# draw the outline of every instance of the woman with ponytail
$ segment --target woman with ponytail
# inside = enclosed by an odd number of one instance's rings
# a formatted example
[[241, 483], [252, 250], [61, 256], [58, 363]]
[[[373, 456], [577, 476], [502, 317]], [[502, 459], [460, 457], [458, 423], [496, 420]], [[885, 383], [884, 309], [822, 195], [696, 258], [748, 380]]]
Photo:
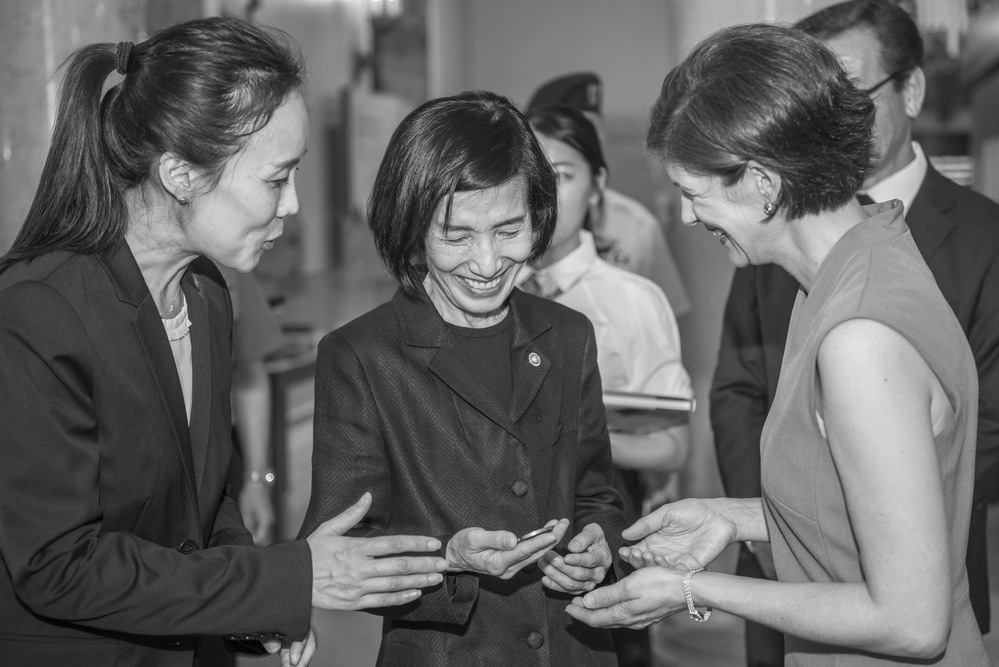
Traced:
[[[369, 494], [302, 540], [257, 550], [232, 500], [222, 494], [230, 455], [231, 301], [214, 262], [248, 272], [282, 233], [282, 218], [299, 210], [294, 176], [308, 139], [302, 60], [287, 36], [234, 19], [208, 18], [171, 26], [143, 42], [84, 46], [69, 58], [50, 149], [31, 209], [12, 247], [0, 261], [0, 579], [0, 663], [15, 665], [193, 665], [204, 637], [229, 637], [231, 646], [282, 651], [283, 664], [305, 664], [316, 648], [309, 626], [311, 607], [354, 609], [408, 603], [441, 580], [444, 560], [420, 555], [379, 556], [437, 550], [440, 542], [419, 535], [366, 539], [341, 536], [367, 512]], [[118, 80], [103, 93], [109, 75]]]

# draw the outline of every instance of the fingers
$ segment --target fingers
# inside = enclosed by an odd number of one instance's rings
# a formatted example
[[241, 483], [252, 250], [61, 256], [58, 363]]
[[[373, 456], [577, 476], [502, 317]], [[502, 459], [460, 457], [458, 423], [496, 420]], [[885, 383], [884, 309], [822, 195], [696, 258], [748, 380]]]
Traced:
[[324, 523], [318, 528], [316, 532], [333, 533], [337, 535], [342, 535], [348, 530], [358, 523], [365, 515], [370, 507], [372, 498], [370, 492], [365, 492], [357, 502], [343, 512]]
[[443, 575], [439, 573], [417, 574], [374, 577], [367, 577], [360, 586], [360, 590], [364, 593], [375, 593], [404, 591], [410, 589], [420, 589], [439, 585], [443, 580]]
[[639, 519], [631, 526], [622, 532], [622, 538], [630, 541], [643, 539], [663, 526], [664, 516], [669, 506], [668, 504], [663, 506], [651, 513]]
[[613, 606], [613, 605], [627, 601], [630, 597], [627, 592], [624, 584], [624, 580], [614, 584], [595, 589], [581, 598], [581, 602], [584, 607], [588, 609], [599, 609]]
[[282, 666], [284, 663], [286, 651], [289, 667], [307, 667], [315, 653], [317, 646], [314, 631], [311, 630], [305, 640], [293, 642], [287, 650], [282, 652]]
[[592, 545], [605, 540], [602, 528], [597, 523], [591, 523], [584, 527], [582, 531], [569, 542], [568, 548], [571, 552], [578, 553], [584, 551]]
[[622, 547], [619, 551], [619, 556], [633, 566], [637, 568], [647, 567], [653, 565], [669, 564], [664, 556], [657, 555], [643, 547], [643, 544], [630, 547]]
[[[492, 549], [504, 551], [511, 550], [518, 546], [517, 537], [513, 532], [503, 530], [495, 531], [484, 530], [470, 537], [470, 543], [473, 548], [480, 549]], [[552, 533], [547, 533], [525, 541], [520, 544], [530, 544], [545, 537], [550, 538]]]
[[389, 593], [372, 593], [361, 596], [349, 609], [356, 610], [396, 606], [407, 604], [417, 599], [421, 596], [422, 592], [416, 589]]
[[412, 552], [424, 552], [437, 551], [442, 547], [439, 540], [427, 536], [405, 535], [393, 535], [367, 538], [356, 538], [356, 545], [365, 555], [377, 557]]
[[604, 628], [605, 627], [621, 627], [617, 608], [607, 608], [591, 609], [584, 606], [582, 598], [575, 598], [571, 604], [566, 607], [566, 612], [575, 619], [580, 621], [592, 627]]
[[362, 566], [361, 575], [367, 577], [390, 577], [402, 575], [422, 575], [433, 574], [439, 578], [439, 573], [446, 572], [447, 562], [444, 558], [409, 556], [400, 556], [392, 558], [382, 558], [372, 559]]
[[575, 567], [567, 564], [562, 557], [552, 552], [548, 552], [540, 559], [539, 564], [545, 576], [541, 579], [544, 586], [557, 591], [573, 594], [583, 593], [594, 589], [599, 580], [603, 579], [606, 573], [606, 568], [602, 567], [593, 568]]
[[273, 654], [279, 651], [282, 647], [281, 641], [271, 640], [265, 640], [260, 642], [264, 648], [269, 654]]

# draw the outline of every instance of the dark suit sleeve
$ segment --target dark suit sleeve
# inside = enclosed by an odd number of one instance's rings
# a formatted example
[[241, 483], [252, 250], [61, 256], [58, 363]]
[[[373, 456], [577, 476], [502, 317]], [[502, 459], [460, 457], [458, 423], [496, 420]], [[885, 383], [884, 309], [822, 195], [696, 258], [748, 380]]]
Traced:
[[625, 519], [622, 500], [613, 483], [613, 465], [609, 437], [606, 426], [606, 412], [603, 406], [601, 383], [597, 362], [597, 350], [592, 324], [586, 320], [586, 337], [582, 359], [578, 423], [579, 435], [576, 463], [575, 526], [577, 531], [594, 522], [601, 526], [611, 550], [615, 563], [620, 563], [616, 557], [617, 551], [624, 543], [620, 533], [629, 526]]
[[761, 493], [760, 470], [760, 440], [768, 409], [767, 377], [756, 284], [756, 268], [751, 266], [736, 270], [724, 312], [718, 360], [710, 392], [709, 416], [713, 431], [718, 464], [726, 494], [730, 497], [759, 497]]
[[[993, 255], [984, 274], [973, 317], [968, 332], [969, 343], [974, 355], [979, 375], [979, 415], [976, 463], [975, 502], [984, 502], [991, 493], [994, 499], [999, 489], [999, 255]], [[999, 225], [999, 219], [993, 223]]]
[[[360, 361], [349, 343], [333, 333], [322, 340], [317, 354], [314, 428], [312, 493], [300, 537], [308, 536], [322, 523], [332, 518], [357, 501], [364, 492], [372, 492], [372, 503], [367, 515], [346, 534], [356, 537], [372, 537], [386, 534], [391, 518], [393, 492], [388, 453], [381, 433], [377, 402]], [[478, 593], [478, 576], [471, 574], [449, 574], [442, 585], [423, 590], [423, 595], [415, 602], [397, 607], [366, 610], [374, 614], [412, 621], [429, 621], [462, 625], [466, 623]], [[445, 545], [450, 536], [438, 536]]]
[[21, 282], [0, 293], [0, 458], [15, 465], [0, 465], [0, 547], [2, 566], [22, 604], [39, 616], [95, 628], [145, 635], [185, 635], [278, 632], [297, 638], [307, 634], [311, 609], [311, 559], [307, 544], [292, 544], [266, 550], [231, 547], [205, 550], [188, 555], [141, 538], [122, 527], [107, 528], [99, 489], [102, 462], [100, 410], [114, 411], [113, 398], [95, 394], [92, 345], [73, 307], [56, 291], [39, 283]]

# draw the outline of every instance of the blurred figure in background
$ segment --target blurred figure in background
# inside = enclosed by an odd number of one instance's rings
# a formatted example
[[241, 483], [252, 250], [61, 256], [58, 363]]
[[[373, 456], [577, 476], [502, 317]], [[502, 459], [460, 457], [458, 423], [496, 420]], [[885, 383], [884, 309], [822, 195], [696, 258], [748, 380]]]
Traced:
[[[521, 286], [585, 314], [594, 326], [597, 344], [598, 364], [603, 389], [691, 398], [693, 393], [689, 377], [682, 365], [679, 332], [673, 312], [661, 289], [648, 279], [607, 263], [598, 256], [592, 233], [585, 229], [588, 216], [600, 199], [608, 174], [597, 131], [591, 121], [575, 108], [560, 106], [535, 107], [526, 116], [559, 175], [558, 225], [548, 251], [532, 265], [533, 273]], [[665, 486], [667, 474], [681, 470], [688, 457], [690, 439], [686, 416], [667, 425], [653, 413], [634, 413], [618, 417], [615, 411], [608, 412], [608, 425], [615, 468], [615, 484], [624, 497], [627, 520], [634, 523], [641, 515], [648, 493], [658, 493]], [[648, 628], [639, 630], [618, 629], [613, 632], [619, 663], [622, 667], [640, 667], [652, 664]]]
[[[981, 632], [988, 633], [990, 621], [986, 528], [988, 491], [996, 486], [999, 473], [999, 205], [941, 175], [926, 158], [918, 143], [912, 140], [913, 121], [923, 106], [925, 83], [922, 68], [923, 44], [916, 24], [908, 14], [889, 0], [853, 0], [828, 7], [800, 21], [798, 27], [826, 41], [875, 104], [876, 167], [863, 183], [861, 202], [900, 200], [915, 243], [959, 321], [973, 351], [979, 375], [979, 405], [975, 499], [971, 514], [967, 563], [973, 605]], [[711, 393], [710, 414], [719, 466], [726, 493], [733, 498], [760, 496], [760, 434], [775, 395], [791, 313], [799, 283], [779, 265], [741, 267], [736, 271], [724, 315], [721, 345]], [[783, 636], [772, 629], [749, 622], [746, 637], [749, 665], [765, 667], [783, 665]], [[740, 575], [773, 577], [773, 560], [767, 544], [743, 547], [737, 570]]]
[[[601, 190], [598, 198], [590, 204], [585, 228], [592, 234], [600, 257], [609, 263], [650, 279], [664, 291], [676, 318], [680, 318], [691, 310], [691, 303], [674, 258], [668, 246], [661, 222], [641, 203], [606, 185]], [[598, 137], [602, 136], [604, 119], [602, 113], [603, 88], [601, 80], [595, 73], [583, 72], [564, 75], [544, 83], [532, 94], [525, 113], [551, 105], [565, 105], [584, 113], [597, 130]], [[605, 143], [601, 137], [601, 152]]]

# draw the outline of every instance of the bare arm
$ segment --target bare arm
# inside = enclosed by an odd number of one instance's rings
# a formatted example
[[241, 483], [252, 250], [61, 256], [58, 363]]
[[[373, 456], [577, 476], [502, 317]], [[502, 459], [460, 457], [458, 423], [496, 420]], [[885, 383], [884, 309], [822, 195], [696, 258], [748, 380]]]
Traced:
[[[900, 656], [930, 658], [944, 649], [951, 626], [951, 580], [943, 494], [933, 438], [933, 419], [946, 418], [949, 404], [941, 386], [923, 359], [901, 334], [870, 320], [852, 320], [833, 329], [820, 347], [818, 362], [822, 392], [821, 411], [832, 453], [842, 482], [865, 578], [858, 583], [782, 583], [701, 572], [691, 581], [695, 603], [712, 606], [806, 639]], [[642, 625], [684, 608], [681, 569], [644, 568], [624, 581], [576, 600], [569, 610], [574, 617], [601, 625], [614, 625], [630, 615], [634, 625]]]

